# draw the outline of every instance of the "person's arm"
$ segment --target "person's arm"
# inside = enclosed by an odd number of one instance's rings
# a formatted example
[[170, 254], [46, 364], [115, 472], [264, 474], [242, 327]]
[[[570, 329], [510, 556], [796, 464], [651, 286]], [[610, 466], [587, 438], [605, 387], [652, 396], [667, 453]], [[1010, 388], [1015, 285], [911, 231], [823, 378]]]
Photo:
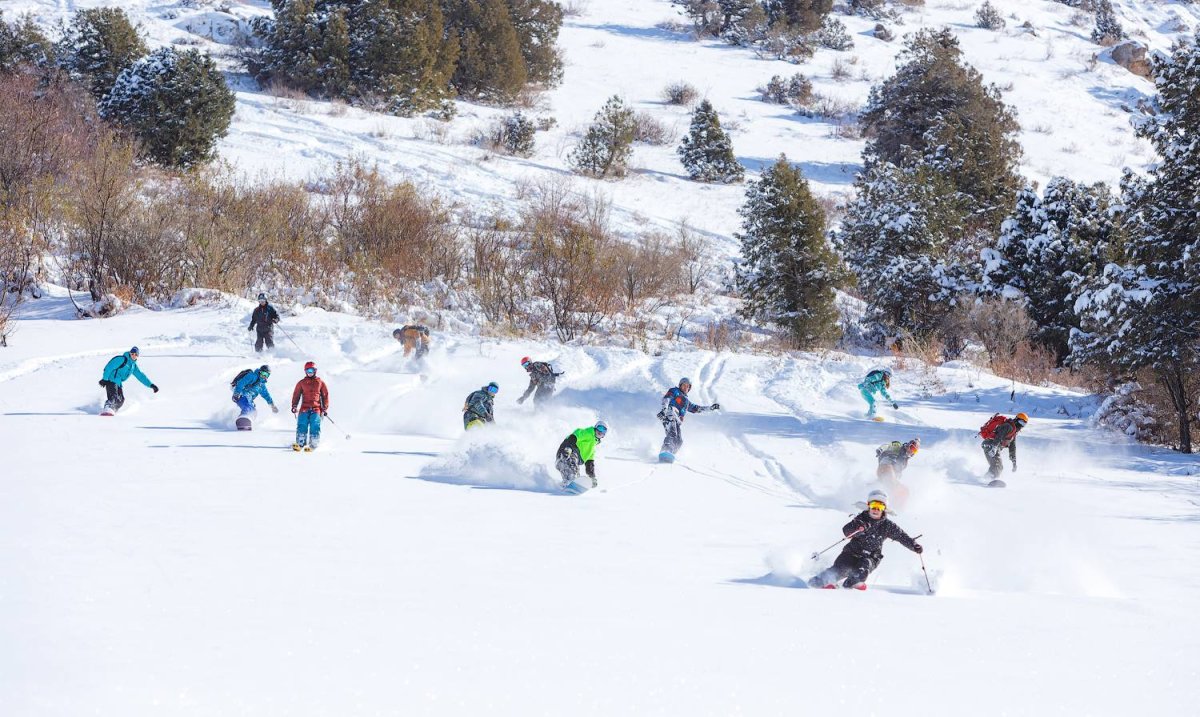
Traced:
[[258, 308], [252, 311], [251, 320], [247, 330], [253, 330], [258, 322]]
[[911, 537], [902, 529], [894, 523], [889, 522], [888, 523], [889, 528], [887, 537], [898, 542], [914, 552], [919, 553], [923, 552], [923, 548]]
[[322, 415], [327, 415], [330, 405], [329, 392], [327, 386], [322, 379], [319, 394], [321, 405]]
[[153, 388], [157, 393], [157, 388], [149, 378], [141, 371], [136, 362], [133, 362], [132, 373], [142, 384], [148, 388]]
[[848, 538], [853, 536], [866, 530], [868, 526], [861, 518], [857, 517], [842, 527], [843, 535]]
[[536, 388], [536, 382], [533, 376], [531, 376], [529, 384], [527, 388], [523, 394], [517, 400], [518, 404], [523, 403], [528, 397]]
[[280, 316], [278, 312], [273, 307], [269, 307], [270, 313], [270, 321], [273, 325], [280, 322]]
[[302, 391], [301, 382], [297, 382], [293, 392], [291, 403], [291, 411], [295, 414], [298, 410], [302, 396]]
[[585, 468], [587, 476], [594, 479], [596, 477], [595, 470], [594, 460], [589, 460], [585, 462]]
[[267, 386], [265, 382], [260, 384], [259, 393], [269, 405], [274, 406], [274, 401], [270, 394]]

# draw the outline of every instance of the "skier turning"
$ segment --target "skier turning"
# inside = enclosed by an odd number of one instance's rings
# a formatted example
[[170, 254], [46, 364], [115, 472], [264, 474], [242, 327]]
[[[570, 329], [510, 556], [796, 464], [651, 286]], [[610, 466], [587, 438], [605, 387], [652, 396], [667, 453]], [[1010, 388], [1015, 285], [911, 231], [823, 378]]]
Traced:
[[580, 462], [584, 465], [587, 476], [591, 479], [591, 487], [596, 488], [598, 484], [595, 472], [594, 460], [596, 448], [606, 435], [608, 428], [603, 420], [596, 422], [593, 426], [576, 429], [564, 439], [558, 448], [555, 466], [562, 476], [561, 488], [566, 489], [578, 478]]
[[277, 311], [269, 304], [265, 294], [261, 293], [257, 295], [258, 305], [254, 310], [247, 331], [257, 330], [255, 348], [256, 352], [262, 352], [265, 343], [266, 348], [274, 349], [273, 333], [275, 324], [279, 323], [280, 317]]
[[709, 406], [701, 406], [694, 403], [686, 396], [693, 386], [690, 379], [685, 377], [680, 380], [678, 385], [668, 390], [662, 398], [662, 407], [657, 416], [663, 424], [666, 434], [658, 457], [661, 462], [673, 462], [676, 454], [683, 442], [681, 430], [681, 425], [686, 413], [698, 413], [720, 409], [719, 403], [714, 403]]
[[920, 446], [920, 438], [914, 438], [906, 442], [894, 441], [882, 445], [874, 451], [878, 461], [877, 470], [877, 477], [884, 487], [894, 495], [897, 507], [902, 510], [907, 500], [909, 492], [906, 486], [900, 483], [900, 479], [910, 459], [916, 455]]
[[266, 401], [274, 413], [278, 413], [278, 408], [275, 404], [268, 390], [267, 381], [270, 375], [270, 369], [268, 365], [263, 365], [256, 369], [248, 369], [241, 372], [232, 382], [232, 400], [239, 408], [241, 417], [253, 417], [256, 413], [255, 400], [259, 395]]
[[517, 404], [523, 404], [532, 392], [534, 404], [539, 405], [551, 398], [555, 391], [555, 384], [558, 376], [561, 376], [563, 372], [555, 372], [553, 367], [550, 363], [541, 361], [533, 361], [529, 356], [521, 358], [521, 366], [529, 373], [530, 382], [524, 393], [517, 400]]
[[874, 490], [868, 496], [868, 509], [862, 512], [842, 528], [843, 535], [849, 540], [831, 567], [809, 580], [808, 585], [815, 588], [836, 588], [836, 584], [840, 579], [844, 588], [866, 589], [865, 580], [881, 563], [883, 542], [888, 539], [896, 541], [918, 554], [923, 552], [923, 547], [886, 516], [888, 497], [884, 491]]
[[415, 359], [419, 361], [429, 352], [430, 332], [426, 326], [418, 324], [414, 325], [410, 324], [393, 330], [393, 338], [403, 344], [403, 354], [406, 358], [415, 350]]
[[493, 408], [494, 404], [494, 398], [499, 389], [498, 384], [494, 381], [468, 395], [463, 406], [463, 416], [464, 430], [494, 422]]
[[123, 384], [131, 375], [155, 393], [159, 391], [158, 387], [142, 373], [137, 364], [139, 353], [138, 347], [134, 346], [128, 351], [112, 358], [105, 365], [99, 385], [106, 389], [106, 402], [100, 416], [112, 416], [122, 407], [125, 400], [123, 389]]
[[868, 405], [867, 418], [876, 419], [876, 403], [874, 394], [879, 393], [887, 402], [891, 403], [893, 409], [899, 409], [898, 405], [893, 399], [888, 392], [892, 375], [891, 369], [885, 368], [878, 368], [869, 372], [861, 383], [857, 386]]
[[314, 362], [310, 361], [304, 365], [305, 377], [298, 382], [294, 389], [291, 404], [291, 412], [297, 415], [296, 439], [292, 447], [294, 451], [313, 451], [319, 446], [322, 417], [327, 416], [330, 403], [328, 388], [321, 378], [317, 377], [317, 369]]
[[1017, 471], [1016, 454], [1016, 436], [1028, 423], [1028, 415], [1021, 411], [1014, 418], [1009, 419], [1000, 414], [995, 414], [980, 430], [979, 434], [983, 439], [981, 446], [989, 465], [987, 476], [991, 485], [998, 487], [1005, 485], [999, 478], [1003, 471], [1003, 465], [1000, 457], [1001, 451], [1007, 448], [1013, 472]]

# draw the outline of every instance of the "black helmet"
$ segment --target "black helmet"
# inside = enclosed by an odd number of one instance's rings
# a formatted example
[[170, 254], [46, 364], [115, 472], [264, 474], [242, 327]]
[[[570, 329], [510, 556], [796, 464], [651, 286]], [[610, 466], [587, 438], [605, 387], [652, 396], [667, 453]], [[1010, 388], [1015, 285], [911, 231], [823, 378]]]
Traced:
[[267, 374], [269, 375], [271, 371], [269, 366], [264, 364], [258, 368], [258, 373], [263, 374]]
[[262, 301], [267, 301], [267, 297], [265, 293], [259, 293], [257, 296], [257, 300], [261, 302]]
[[393, 338], [399, 340], [402, 334], [402, 329], [400, 328], [396, 328], [392, 333]]

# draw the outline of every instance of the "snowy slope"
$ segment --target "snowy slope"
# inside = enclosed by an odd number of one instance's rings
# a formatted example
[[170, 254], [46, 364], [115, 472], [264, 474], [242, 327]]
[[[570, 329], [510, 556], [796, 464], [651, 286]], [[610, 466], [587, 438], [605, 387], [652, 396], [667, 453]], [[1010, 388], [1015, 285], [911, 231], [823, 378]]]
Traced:
[[[154, 313], [135, 309], [110, 321], [72, 321], [61, 297], [33, 302], [0, 360], [0, 431], [7, 443], [0, 484], [0, 715], [735, 714], [1186, 714], [1187, 690], [1198, 683], [1200, 512], [1196, 459], [1121, 443], [1085, 427], [1093, 399], [1059, 390], [1016, 387], [964, 367], [896, 367], [895, 393], [903, 408], [882, 425], [862, 420], [854, 383], [876, 359], [838, 354], [779, 358], [688, 351], [652, 357], [632, 352], [438, 336], [426, 381], [402, 360], [386, 326], [311, 309], [285, 315], [279, 342], [270, 386], [283, 404], [304, 360], [315, 359], [331, 387], [333, 420], [318, 453], [290, 452], [290, 416], [265, 414], [252, 434], [233, 431], [227, 381], [239, 369], [260, 364], [243, 329], [251, 306], [238, 300]], [[874, 445], [914, 436], [924, 441], [905, 478], [914, 495], [896, 522], [921, 539], [939, 594], [927, 597], [916, 556], [891, 543], [868, 592], [807, 590], [801, 583], [835, 555], [813, 564], [807, 554], [834, 542], [853, 505], [871, 486]], [[566, 432], [601, 415], [613, 426], [597, 461], [602, 490], [574, 498], [554, 493], [549, 480], [554, 449]], [[1019, 410], [1033, 417], [1020, 442], [1020, 469], [1005, 491], [979, 486], [984, 463], [972, 434], [991, 412]], [[695, 380], [697, 401], [721, 401], [725, 411], [689, 417], [678, 465], [653, 463], [661, 431], [653, 417], [661, 391], [686, 373]], [[116, 419], [97, 418], [102, 362], [136, 342], [158, 395], [130, 382], [127, 407]], [[514, 403], [525, 383], [517, 359], [528, 352], [566, 369], [558, 406], [541, 415]], [[463, 437], [458, 409], [467, 392], [494, 378], [501, 384], [495, 429]]]
[[[857, 46], [848, 52], [821, 51], [804, 66], [757, 58], [752, 51], [715, 41], [693, 42], [687, 34], [658, 28], [663, 21], [682, 19], [668, 0], [575, 0], [581, 14], [567, 18], [559, 40], [567, 58], [564, 83], [546, 95], [534, 115], [555, 117], [557, 128], [538, 135], [536, 155], [528, 159], [497, 157], [470, 142], [501, 110], [459, 102], [459, 117], [447, 125], [428, 118], [394, 118], [321, 102], [277, 98], [261, 92], [243, 75], [230, 77], [238, 89], [237, 112], [229, 135], [220, 145], [220, 155], [253, 176], [311, 177], [350, 157], [360, 157], [475, 209], [511, 203], [522, 182], [550, 181], [568, 176], [567, 155], [605, 98], [618, 93], [674, 130], [675, 141], [665, 147], [638, 146], [634, 158], [637, 174], [619, 183], [574, 179], [580, 191], [599, 186], [612, 197], [617, 220], [628, 230], [671, 226], [683, 219], [731, 247], [744, 187], [704, 185], [688, 181], [674, 150], [689, 125], [689, 109], [664, 105], [660, 93], [669, 82], [689, 81], [711, 100], [732, 132], [735, 151], [753, 176], [782, 152], [801, 165], [819, 193], [835, 196], [847, 193], [860, 164], [861, 140], [836, 138], [833, 123], [802, 118], [785, 108], [760, 102], [755, 89], [774, 75], [801, 72], [812, 78], [817, 92], [857, 105], [865, 103], [870, 86], [893, 73], [902, 41], [883, 42], [870, 35], [874, 20], [842, 16]], [[1081, 181], [1117, 181], [1124, 166], [1143, 168], [1153, 158], [1149, 145], [1134, 137], [1126, 110], [1153, 93], [1153, 85], [1113, 64], [1088, 38], [1092, 26], [1072, 24], [1073, 8], [1047, 0], [993, 0], [1007, 20], [1007, 29], [996, 33], [974, 27], [975, 1], [929, 0], [922, 6], [902, 9], [903, 24], [893, 27], [898, 37], [923, 27], [950, 26], [960, 38], [965, 55], [1018, 111], [1025, 151], [1023, 173], [1042, 184], [1059, 173]], [[168, 2], [129, 0], [120, 3], [142, 27], [151, 44], [196, 44], [218, 54], [227, 53], [250, 18], [270, 11], [266, 0]], [[1200, 23], [1200, 6], [1160, 0], [1114, 0], [1120, 19], [1131, 36], [1159, 50]], [[6, 0], [6, 17], [28, 10], [50, 25], [79, 8], [113, 4], [105, 0]], [[840, 62], [850, 78], [839, 82], [831, 77]]]

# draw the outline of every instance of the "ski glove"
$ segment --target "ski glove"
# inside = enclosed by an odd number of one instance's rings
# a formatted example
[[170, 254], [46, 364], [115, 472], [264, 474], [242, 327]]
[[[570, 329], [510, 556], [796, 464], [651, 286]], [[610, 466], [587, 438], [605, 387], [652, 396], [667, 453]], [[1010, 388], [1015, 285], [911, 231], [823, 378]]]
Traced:
[[295, 415], [298, 414], [298, 408], [294, 406], [291, 408], [291, 412]]
[[520, 405], [521, 404], [526, 400], [526, 396], [522, 396], [517, 399], [517, 403]]
[[102, 379], [98, 382], [101, 387], [103, 387], [107, 388], [107, 386], [109, 382], [103, 379]]
[[247, 331], [253, 331], [254, 329], [254, 327], [252, 326], [248, 326], [247, 329]]
[[153, 384], [152, 383], [150, 387], [156, 395], [159, 391], [159, 387], [156, 386], [158, 385]]
[[714, 403], [710, 405], [710, 410], [719, 410], [720, 408], [720, 404], [718, 403]]
[[898, 410], [899, 408], [898, 403], [894, 402], [892, 404], [894, 410]]
[[328, 415], [327, 411], [322, 411], [320, 412], [322, 417], [328, 417]]
[[279, 411], [278, 407], [272, 404], [271, 407], [273, 413], [278, 413]]
[[922, 554], [923, 552], [923, 547], [919, 544], [914, 544], [913, 548], [913, 552], [917, 553], [918, 554]]
[[1015, 458], [1011, 460], [1012, 468], [1013, 472], [1017, 472], [1017, 464]]

